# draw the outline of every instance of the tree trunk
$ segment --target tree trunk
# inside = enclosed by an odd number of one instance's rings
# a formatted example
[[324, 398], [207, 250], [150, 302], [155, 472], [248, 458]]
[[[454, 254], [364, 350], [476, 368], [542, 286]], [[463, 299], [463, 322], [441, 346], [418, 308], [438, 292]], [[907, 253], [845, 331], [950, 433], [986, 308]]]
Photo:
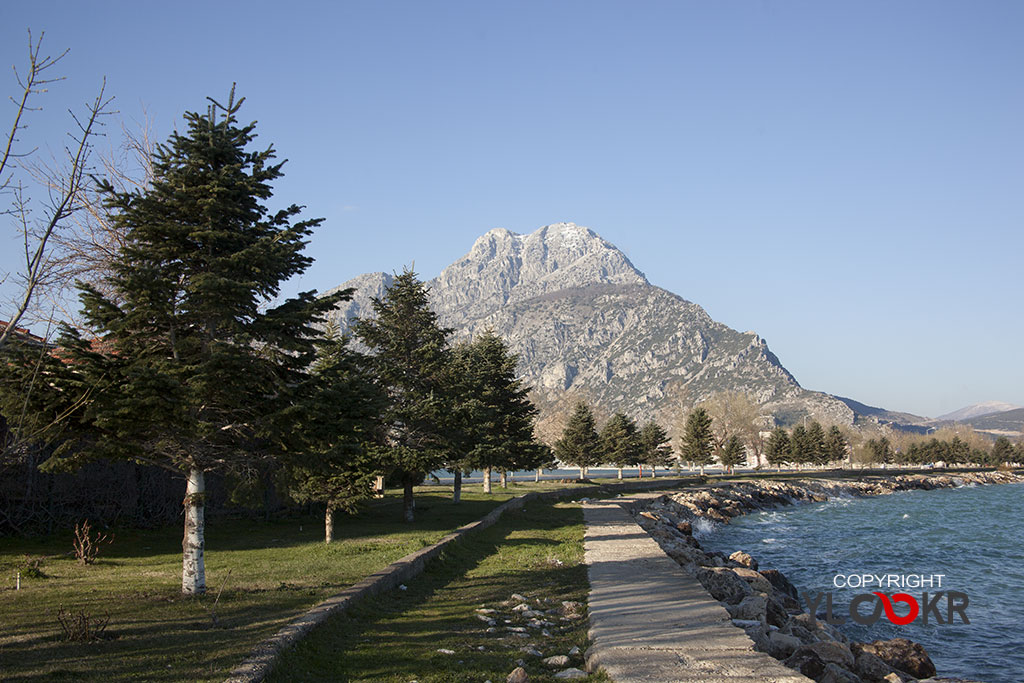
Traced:
[[620, 480], [624, 479], [623, 478], [623, 468], [619, 467], [617, 471], [617, 478]]
[[206, 591], [204, 552], [204, 511], [205, 479], [203, 470], [193, 468], [188, 475], [186, 494], [183, 504], [184, 508], [184, 534], [182, 546], [183, 552], [182, 593], [186, 595], [202, 595]]
[[705, 474], [704, 468], [705, 468], [704, 464], [701, 464], [700, 467], [700, 475], [702, 478]]
[[329, 503], [326, 508], [325, 517], [325, 543], [328, 544], [332, 543], [334, 539], [334, 509]]
[[462, 471], [460, 469], [455, 471], [454, 475], [453, 490], [453, 503], [457, 504], [460, 503], [462, 486]]
[[507, 489], [508, 485], [507, 478], [507, 472], [503, 468], [500, 472], [500, 484], [503, 489]]
[[483, 471], [483, 487], [484, 493], [488, 494], [492, 493], [491, 480], [491, 466], [486, 466]]
[[535, 482], [539, 482], [541, 481], [542, 469], [538, 467], [535, 473]]
[[581, 480], [585, 479], [585, 468], [581, 465], [579, 469], [580, 470], [579, 479]]
[[411, 480], [404, 481], [403, 504], [403, 509], [404, 521], [411, 523], [414, 521], [414, 509], [413, 484]]
[[651, 471], [651, 478], [655, 478], [656, 476], [656, 466], [653, 466], [652, 464]]

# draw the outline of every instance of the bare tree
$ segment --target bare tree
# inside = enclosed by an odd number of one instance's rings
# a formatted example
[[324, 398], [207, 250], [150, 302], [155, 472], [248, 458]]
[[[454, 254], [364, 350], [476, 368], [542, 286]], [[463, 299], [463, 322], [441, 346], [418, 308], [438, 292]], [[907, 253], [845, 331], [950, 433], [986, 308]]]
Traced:
[[[112, 300], [116, 295], [106, 283], [113, 257], [126, 246], [124, 231], [111, 221], [103, 205], [103, 195], [95, 187], [83, 188], [81, 199], [82, 209], [74, 214], [63, 229], [55, 233], [51, 240], [53, 245], [51, 274], [46, 285], [39, 290], [39, 307], [56, 312], [62, 320], [84, 331], [78, 304], [76, 282], [88, 284]], [[150, 134], [150, 124], [147, 118], [141, 125], [130, 128], [122, 123], [120, 145], [100, 154], [99, 162], [105, 179], [118, 192], [140, 191], [149, 187], [153, 178], [153, 162], [155, 147]]]
[[749, 394], [739, 391], [724, 391], [715, 394], [701, 404], [712, 418], [716, 453], [722, 453], [730, 437], [736, 435], [744, 445], [749, 445], [757, 438], [761, 424], [760, 408], [755, 400]]
[[[5, 282], [13, 276], [18, 286], [7, 322], [0, 334], [0, 348], [7, 344], [17, 326], [31, 309], [40, 290], [57, 277], [62, 260], [54, 250], [55, 237], [73, 216], [85, 206], [93, 139], [98, 135], [102, 117], [107, 114], [112, 100], [106, 96], [104, 80], [95, 99], [86, 105], [81, 116], [69, 109], [73, 128], [68, 133], [69, 141], [49, 165], [38, 158], [38, 148], [19, 150], [19, 135], [27, 126], [28, 116], [39, 108], [32, 103], [47, 91], [49, 86], [64, 79], [52, 71], [67, 54], [67, 49], [55, 57], [42, 53], [43, 33], [35, 40], [29, 31], [27, 70], [22, 73], [14, 67], [19, 96], [10, 98], [15, 106], [15, 113], [0, 159], [0, 193], [10, 196], [10, 208], [3, 212], [13, 221], [21, 237], [24, 262], [16, 272], [4, 274], [0, 282]], [[45, 199], [32, 197], [32, 190], [46, 193]]]

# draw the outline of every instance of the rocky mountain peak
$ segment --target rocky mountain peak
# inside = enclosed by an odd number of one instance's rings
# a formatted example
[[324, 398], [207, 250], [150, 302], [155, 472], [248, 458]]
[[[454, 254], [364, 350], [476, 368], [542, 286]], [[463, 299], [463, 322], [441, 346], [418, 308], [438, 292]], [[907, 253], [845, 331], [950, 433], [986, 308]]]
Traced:
[[448, 324], [455, 325], [490, 314], [495, 308], [512, 302], [521, 301], [550, 292], [601, 284], [647, 284], [646, 278], [621, 251], [589, 229], [572, 223], [556, 223], [541, 228], [527, 235], [518, 234], [503, 228], [492, 229], [477, 239], [468, 253], [442, 271], [440, 275], [429, 283], [437, 309], [450, 313]]

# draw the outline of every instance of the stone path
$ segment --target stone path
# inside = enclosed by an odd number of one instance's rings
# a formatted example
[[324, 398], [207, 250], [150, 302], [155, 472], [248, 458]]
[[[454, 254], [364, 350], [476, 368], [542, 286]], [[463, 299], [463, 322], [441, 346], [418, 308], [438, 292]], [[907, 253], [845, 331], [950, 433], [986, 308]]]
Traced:
[[586, 654], [588, 671], [604, 668], [616, 683], [696, 683], [735, 682], [804, 683], [811, 680], [788, 668], [768, 655], [756, 651], [742, 629], [733, 626], [725, 609], [708, 594], [696, 578], [685, 573], [633, 519], [628, 510], [653, 494], [641, 494], [630, 497], [585, 503], [585, 556], [591, 587], [589, 601], [591, 647]]

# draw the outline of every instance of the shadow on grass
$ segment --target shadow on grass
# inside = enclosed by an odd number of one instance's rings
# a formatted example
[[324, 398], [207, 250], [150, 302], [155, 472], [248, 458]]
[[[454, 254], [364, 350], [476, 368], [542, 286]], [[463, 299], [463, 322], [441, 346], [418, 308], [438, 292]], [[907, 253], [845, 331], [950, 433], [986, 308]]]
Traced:
[[[536, 629], [525, 637], [512, 633], [501, 620], [487, 633], [488, 624], [479, 618], [474, 609], [484, 606], [499, 609], [512, 593], [547, 599], [552, 607], [559, 607], [561, 600], [584, 601], [588, 585], [582, 559], [582, 517], [578, 508], [557, 508], [550, 504], [534, 504], [527, 510], [507, 513], [497, 524], [450, 547], [403, 591], [398, 589], [364, 601], [321, 626], [280, 661], [270, 680], [408, 680], [481, 681], [509, 670], [509, 658], [523, 646], [543, 638]], [[544, 644], [567, 652], [573, 645], [585, 646], [585, 624], [573, 621], [566, 632], [560, 632], [561, 622], [552, 627], [552, 636]], [[456, 655], [441, 654], [438, 649], [451, 649]]]

